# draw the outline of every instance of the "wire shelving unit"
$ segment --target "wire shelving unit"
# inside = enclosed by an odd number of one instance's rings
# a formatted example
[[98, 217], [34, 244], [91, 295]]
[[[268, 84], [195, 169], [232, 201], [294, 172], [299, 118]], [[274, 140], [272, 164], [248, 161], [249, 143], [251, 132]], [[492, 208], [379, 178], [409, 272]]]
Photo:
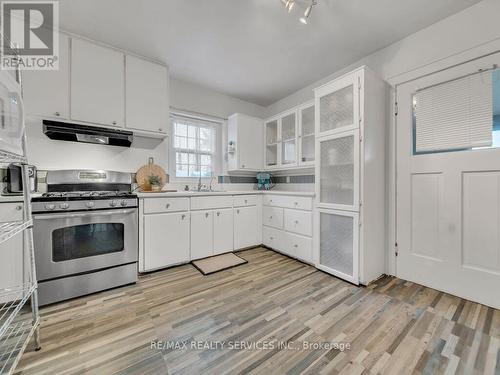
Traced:
[[[0, 285], [0, 374], [12, 374], [31, 339], [34, 338], [35, 350], [40, 350], [39, 326], [40, 322], [38, 304], [37, 284], [33, 237], [33, 222], [31, 208], [29, 173], [26, 156], [26, 137], [23, 120], [20, 124], [23, 128], [21, 133], [22, 154], [16, 154], [1, 149], [0, 142], [0, 166], [4, 167], [12, 163], [19, 165], [22, 170], [23, 202], [23, 214], [21, 220], [16, 220], [0, 222], [0, 244], [14, 247], [18, 243], [22, 243], [19, 249], [9, 248], [9, 250], [22, 252], [24, 265], [28, 265], [21, 284], [8, 287]], [[22, 241], [5, 243], [16, 236], [24, 236]], [[17, 72], [16, 77], [17, 84], [21, 87], [21, 81], [20, 72]], [[1, 117], [7, 114], [0, 113]]]

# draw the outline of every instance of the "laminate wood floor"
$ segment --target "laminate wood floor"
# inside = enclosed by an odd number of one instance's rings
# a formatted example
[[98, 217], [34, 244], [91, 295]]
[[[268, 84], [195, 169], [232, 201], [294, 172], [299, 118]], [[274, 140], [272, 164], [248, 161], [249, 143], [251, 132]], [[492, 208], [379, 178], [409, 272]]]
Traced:
[[[387, 276], [369, 287], [356, 287], [304, 264], [263, 248], [257, 248], [238, 253], [250, 263], [205, 277], [190, 264], [142, 276], [137, 284], [76, 299], [41, 309], [42, 321], [41, 327], [42, 351], [25, 353], [17, 370], [19, 374], [226, 374], [496, 374], [500, 374], [500, 311], [409, 282]], [[351, 348], [326, 346], [332, 342], [349, 344]], [[193, 344], [213, 346], [193, 348]]]

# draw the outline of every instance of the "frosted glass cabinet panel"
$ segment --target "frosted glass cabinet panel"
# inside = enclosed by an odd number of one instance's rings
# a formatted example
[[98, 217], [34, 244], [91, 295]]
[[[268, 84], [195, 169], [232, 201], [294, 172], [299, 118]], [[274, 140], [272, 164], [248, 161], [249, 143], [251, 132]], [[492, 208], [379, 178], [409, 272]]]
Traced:
[[265, 126], [266, 147], [266, 151], [265, 160], [266, 166], [273, 166], [277, 165], [278, 161], [278, 120], [274, 120], [266, 123]]
[[300, 136], [299, 134], [300, 142], [300, 164], [312, 164], [315, 159], [315, 109], [314, 104], [307, 107], [299, 109], [300, 123]]
[[359, 74], [351, 74], [347, 76], [316, 89], [316, 114], [318, 118], [318, 123], [316, 131], [318, 136], [322, 136], [353, 129], [359, 127], [359, 99], [358, 84]]
[[318, 170], [316, 174], [319, 178], [319, 201], [318, 205], [324, 207], [351, 210], [356, 212], [359, 208], [358, 188], [359, 174], [359, 132], [356, 130], [318, 139], [319, 149], [319, 157]]
[[319, 240], [320, 245], [319, 254], [319, 268], [352, 282], [358, 285], [358, 260], [359, 256], [358, 239], [358, 214], [353, 212], [326, 210], [320, 209], [318, 213], [319, 217]]

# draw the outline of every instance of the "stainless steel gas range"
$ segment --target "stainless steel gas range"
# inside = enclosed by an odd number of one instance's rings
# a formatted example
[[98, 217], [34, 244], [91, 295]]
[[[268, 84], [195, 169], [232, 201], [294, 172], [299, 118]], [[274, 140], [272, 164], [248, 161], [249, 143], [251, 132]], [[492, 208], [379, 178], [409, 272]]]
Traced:
[[129, 173], [91, 170], [59, 170], [47, 172], [47, 193], [32, 199], [32, 207], [34, 223], [34, 239], [37, 275], [39, 283], [39, 302], [43, 305], [136, 282], [137, 278], [138, 244], [138, 204], [136, 195], [131, 192], [132, 178]]

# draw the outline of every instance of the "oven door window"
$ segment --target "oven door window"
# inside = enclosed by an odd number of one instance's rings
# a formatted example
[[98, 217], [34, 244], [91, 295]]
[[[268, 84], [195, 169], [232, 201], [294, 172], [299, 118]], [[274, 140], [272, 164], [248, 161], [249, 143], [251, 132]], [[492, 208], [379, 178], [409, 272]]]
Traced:
[[100, 255], [124, 251], [124, 224], [120, 223], [97, 223], [93, 224], [88, 224], [66, 227], [52, 231], [52, 257], [54, 262], [68, 261], [69, 260]]

